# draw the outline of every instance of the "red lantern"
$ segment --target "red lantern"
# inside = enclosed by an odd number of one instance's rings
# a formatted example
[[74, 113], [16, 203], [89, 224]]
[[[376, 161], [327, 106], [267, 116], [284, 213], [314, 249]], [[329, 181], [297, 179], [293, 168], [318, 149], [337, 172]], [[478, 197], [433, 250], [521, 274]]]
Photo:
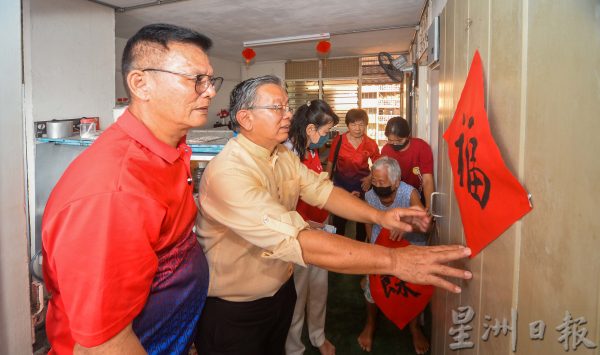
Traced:
[[247, 48], [242, 51], [242, 56], [244, 57], [247, 64], [256, 56], [256, 54], [254, 50], [250, 48]]
[[328, 54], [331, 48], [331, 44], [329, 41], [323, 40], [317, 43], [316, 49], [318, 53], [324, 55]]

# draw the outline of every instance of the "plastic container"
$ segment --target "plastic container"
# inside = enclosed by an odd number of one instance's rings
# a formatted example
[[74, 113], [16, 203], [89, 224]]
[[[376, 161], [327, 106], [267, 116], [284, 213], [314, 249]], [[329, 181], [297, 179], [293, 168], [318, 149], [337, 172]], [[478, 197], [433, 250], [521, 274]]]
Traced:
[[95, 138], [96, 130], [96, 120], [92, 118], [84, 118], [80, 120], [80, 135], [81, 139], [91, 139]]

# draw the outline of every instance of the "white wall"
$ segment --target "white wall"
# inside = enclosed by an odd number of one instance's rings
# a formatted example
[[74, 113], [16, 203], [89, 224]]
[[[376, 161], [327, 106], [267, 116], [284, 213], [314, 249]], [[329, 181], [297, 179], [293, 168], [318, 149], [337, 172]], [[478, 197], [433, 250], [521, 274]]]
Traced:
[[248, 65], [244, 64], [241, 64], [242, 80], [245, 80], [249, 78], [265, 75], [275, 75], [285, 81], [285, 61], [266, 61], [264, 62], [260, 62], [252, 63]]
[[242, 80], [241, 78], [240, 63], [235, 61], [212, 57], [210, 59], [214, 70], [214, 75], [224, 77], [224, 81], [222, 86], [216, 97], [213, 99], [209, 109], [209, 121], [206, 127], [212, 127], [214, 123], [218, 121], [217, 113], [222, 109], [229, 109], [229, 97], [232, 89]]
[[30, 56], [31, 66], [32, 111], [34, 121], [54, 119], [75, 118], [85, 116], [99, 116], [103, 128], [112, 121], [112, 108], [114, 104], [115, 41], [114, 30], [115, 26], [114, 11], [110, 8], [85, 1], [59, 0], [45, 0], [43, 1], [31, 1], [31, 38], [30, 46], [25, 49], [25, 54]]
[[116, 68], [115, 75], [115, 98], [126, 98], [127, 96], [122, 77], [121, 65], [124, 48], [127, 42], [127, 39], [116, 37], [115, 40], [115, 70]]
[[[210, 62], [213, 67], [215, 76], [222, 76], [224, 80], [222, 87], [213, 100], [209, 109], [209, 120], [203, 128], [208, 128], [212, 127], [214, 123], [218, 121], [217, 113], [222, 109], [228, 109], [229, 105], [229, 95], [234, 86], [241, 81], [240, 63], [235, 61], [214, 57], [210, 57]], [[127, 96], [124, 87], [122, 79], [121, 64], [122, 54], [128, 39], [120, 38], [115, 38], [115, 63], [116, 67], [115, 84], [115, 92], [116, 98]]]
[[0, 39], [4, 53], [0, 58], [0, 72], [2, 76], [0, 87], [0, 160], [2, 164], [0, 171], [0, 344], [0, 354], [27, 354], [32, 352], [31, 341], [31, 325], [29, 295], [28, 260], [26, 226], [26, 213], [25, 170], [24, 165], [25, 157], [23, 127], [21, 33], [21, 0], [3, 0], [0, 4], [0, 21], [2, 28]]
[[429, 70], [427, 66], [418, 66], [418, 88], [416, 88], [416, 112], [413, 113], [413, 122], [412, 133], [413, 137], [418, 137], [430, 143], [430, 107], [428, 78], [428, 72]]

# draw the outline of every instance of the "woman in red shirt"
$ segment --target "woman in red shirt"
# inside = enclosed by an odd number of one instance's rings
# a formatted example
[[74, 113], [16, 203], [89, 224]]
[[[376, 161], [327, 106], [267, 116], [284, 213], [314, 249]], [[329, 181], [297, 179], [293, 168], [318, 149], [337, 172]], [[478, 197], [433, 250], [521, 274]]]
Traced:
[[435, 190], [433, 171], [434, 166], [432, 150], [429, 145], [422, 139], [411, 137], [411, 131], [407, 121], [403, 118], [398, 116], [390, 119], [387, 124], [385, 130], [385, 134], [388, 139], [388, 143], [382, 149], [382, 154], [393, 158], [397, 160], [401, 168], [402, 174], [402, 181], [414, 187], [419, 193], [423, 204], [429, 211], [431, 204], [431, 195]]
[[[294, 279], [297, 295], [297, 299], [292, 321], [286, 342], [286, 354], [291, 355], [304, 353], [305, 348], [301, 340], [301, 336], [305, 314], [307, 315], [307, 321], [309, 338], [312, 345], [319, 348], [321, 354], [335, 354], [335, 348], [325, 337], [324, 330], [328, 285], [328, 271], [309, 264], [306, 268], [295, 265], [294, 274]], [[317, 150], [327, 142], [330, 129], [339, 122], [339, 118], [325, 101], [319, 100], [314, 100], [297, 108], [293, 117], [286, 146], [294, 151], [308, 168], [320, 174], [324, 174], [322, 165]], [[328, 219], [328, 212], [299, 200], [296, 208], [299, 214], [314, 228], [323, 228]]]
[[[337, 137], [333, 140], [326, 169], [331, 177], [333, 171], [333, 179], [334, 185], [342, 188], [364, 199], [364, 192], [370, 188], [370, 175], [369, 158], [373, 164], [380, 156], [379, 149], [376, 142], [365, 134], [366, 128], [368, 124], [368, 116], [367, 112], [361, 109], [351, 109], [346, 113], [345, 122], [348, 127], [348, 132]], [[345, 229], [346, 219], [334, 215], [332, 223], [337, 228], [337, 234], [344, 235]], [[366, 235], [364, 223], [356, 223], [356, 240], [365, 241]], [[334, 159], [338, 144], [340, 145], [334, 169]]]

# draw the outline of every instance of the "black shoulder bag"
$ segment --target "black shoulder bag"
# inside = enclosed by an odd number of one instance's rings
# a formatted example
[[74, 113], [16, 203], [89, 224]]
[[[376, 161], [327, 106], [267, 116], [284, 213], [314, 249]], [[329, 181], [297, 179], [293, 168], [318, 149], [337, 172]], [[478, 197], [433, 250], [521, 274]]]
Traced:
[[342, 142], [342, 135], [340, 135], [340, 138], [337, 145], [336, 146], [333, 158], [332, 165], [331, 180], [333, 181], [336, 168], [337, 162], [338, 157]]

